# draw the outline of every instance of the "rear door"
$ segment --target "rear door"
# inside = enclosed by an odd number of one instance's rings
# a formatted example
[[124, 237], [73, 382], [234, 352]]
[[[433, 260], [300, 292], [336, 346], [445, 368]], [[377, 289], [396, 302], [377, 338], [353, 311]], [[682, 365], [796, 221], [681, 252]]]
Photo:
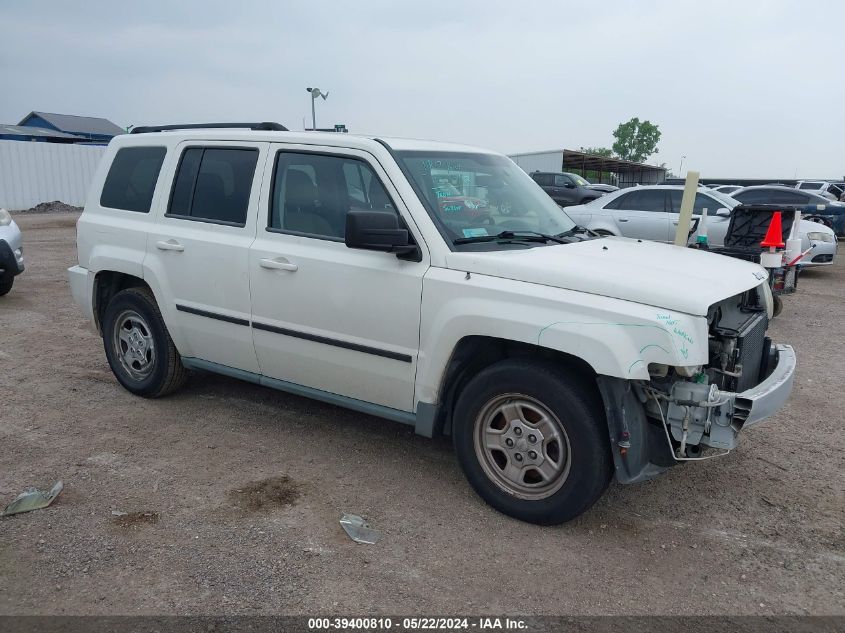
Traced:
[[614, 220], [622, 235], [626, 237], [666, 242], [669, 234], [668, 203], [665, 189], [635, 189], [629, 193], [625, 193], [606, 205], [605, 209], [611, 210]]
[[176, 147], [179, 157], [169, 198], [159, 211], [160, 216], [149, 235], [145, 265], [160, 283], [162, 296], [173, 304], [163, 307], [172, 315], [168, 325], [177, 330], [183, 355], [255, 373], [259, 370], [249, 325], [250, 307], [248, 268], [249, 248], [255, 237], [255, 219], [268, 143], [242, 142], [187, 142]]

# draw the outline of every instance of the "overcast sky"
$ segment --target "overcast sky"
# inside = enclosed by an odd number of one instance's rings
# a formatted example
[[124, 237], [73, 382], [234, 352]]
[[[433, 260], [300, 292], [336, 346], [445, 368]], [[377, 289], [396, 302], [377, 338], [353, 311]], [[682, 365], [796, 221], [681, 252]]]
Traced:
[[318, 127], [344, 122], [352, 132], [449, 140], [489, 147], [506, 153], [587, 146], [610, 146], [615, 125], [634, 116], [659, 124], [662, 134], [658, 153], [648, 161], [676, 169], [685, 154], [684, 169], [699, 169], [704, 177], [845, 177], [843, 138], [845, 131], [845, 3], [736, 0], [729, 2], [547, 2], [472, 0], [401, 2], [396, 0], [223, 2], [181, 1], [127, 3], [86, 0], [45, 2], [0, 0], [0, 123], [16, 123], [32, 110], [104, 117], [120, 125], [207, 121], [274, 120], [299, 130], [310, 113], [308, 85], [331, 93], [318, 103]]

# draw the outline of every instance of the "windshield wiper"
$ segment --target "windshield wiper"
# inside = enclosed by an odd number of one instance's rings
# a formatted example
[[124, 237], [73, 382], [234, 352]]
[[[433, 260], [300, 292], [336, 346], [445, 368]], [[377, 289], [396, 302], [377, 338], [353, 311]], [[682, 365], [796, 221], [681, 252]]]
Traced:
[[585, 233], [594, 236], [598, 236], [599, 234], [585, 227], [579, 225], [575, 225], [570, 229], [561, 233], [557, 234], [555, 237], [561, 238], [571, 236], [577, 233]]
[[458, 238], [452, 241], [456, 245], [478, 242], [490, 242], [504, 240], [511, 240], [541, 242], [551, 241], [561, 244], [565, 244], [569, 242], [559, 237], [538, 232], [521, 230], [517, 231], [506, 230], [494, 235], [488, 235]]

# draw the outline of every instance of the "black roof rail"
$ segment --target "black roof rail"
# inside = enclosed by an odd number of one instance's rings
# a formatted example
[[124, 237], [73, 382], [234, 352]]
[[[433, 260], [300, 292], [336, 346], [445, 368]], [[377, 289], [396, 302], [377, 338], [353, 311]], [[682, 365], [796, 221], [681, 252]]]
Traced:
[[196, 129], [228, 129], [232, 128], [245, 129], [260, 131], [290, 131], [285, 126], [275, 122], [253, 122], [251, 123], [206, 123], [184, 124], [178, 124], [155, 126], [142, 126], [134, 127], [130, 133], [135, 134], [150, 133], [171, 130]]

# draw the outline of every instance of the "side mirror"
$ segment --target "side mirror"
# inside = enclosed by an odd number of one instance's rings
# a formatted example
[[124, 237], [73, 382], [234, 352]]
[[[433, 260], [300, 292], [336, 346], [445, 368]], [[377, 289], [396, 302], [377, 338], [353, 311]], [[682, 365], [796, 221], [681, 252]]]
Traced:
[[717, 216], [726, 217], [730, 217], [731, 214], [731, 210], [727, 208], [724, 207], [717, 209], [716, 214]]
[[346, 216], [345, 243], [347, 247], [361, 249], [395, 253], [400, 256], [419, 253], [417, 245], [412, 243], [407, 229], [399, 227], [398, 217], [393, 213], [377, 211], [363, 210], [359, 211], [349, 211]]
[[567, 182], [565, 185], [565, 187], [569, 189], [573, 189], [577, 187], [576, 186], [575, 184], [571, 182]]

